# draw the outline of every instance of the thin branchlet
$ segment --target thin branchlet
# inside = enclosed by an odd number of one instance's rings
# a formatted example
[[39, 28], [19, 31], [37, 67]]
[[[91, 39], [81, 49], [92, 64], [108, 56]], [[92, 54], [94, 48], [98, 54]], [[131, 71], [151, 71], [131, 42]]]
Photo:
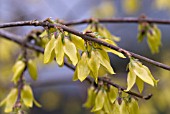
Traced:
[[[61, 23], [59, 20], [59, 24], [60, 23], [67, 26], [76, 25], [86, 24], [91, 23], [97, 20], [97, 22], [102, 23], [112, 23], [114, 24], [118, 23], [122, 24], [125, 23], [130, 24], [137, 23], [137, 24], [142, 22], [153, 23], [157, 24], [168, 25], [170, 24], [170, 20], [162, 20], [158, 19], [142, 18], [133, 18], [129, 17], [131, 18], [106, 18], [108, 19], [101, 18], [103, 19], [97, 18], [99, 19], [90, 18], [81, 20], [66, 22], [62, 21]], [[34, 20], [30, 20], [32, 21], [22, 21], [16, 22], [4, 23], [0, 24], [0, 28], [14, 27], [19, 26], [24, 26], [29, 24], [30, 25], [34, 25], [32, 24], [36, 25], [36, 21], [38, 26], [38, 21]]]
[[[101, 18], [95, 19], [96, 21], [97, 19], [97, 22], [102, 23], [114, 23], [112, 24], [121, 23], [119, 24], [128, 23], [126, 24], [138, 23], [136, 24], [143, 22], [151, 23], [160, 24], [166, 25], [170, 24], [170, 20], [164, 20], [156, 19], [142, 18], [138, 17], [140, 18], [111, 18], [107, 19], [109, 18], [105, 19], [104, 18], [100, 19]], [[68, 26], [73, 25], [78, 25], [92, 23], [94, 20], [94, 19], [95, 18], [88, 18], [90, 19], [86, 19], [75, 21], [65, 22], [61, 23]]]

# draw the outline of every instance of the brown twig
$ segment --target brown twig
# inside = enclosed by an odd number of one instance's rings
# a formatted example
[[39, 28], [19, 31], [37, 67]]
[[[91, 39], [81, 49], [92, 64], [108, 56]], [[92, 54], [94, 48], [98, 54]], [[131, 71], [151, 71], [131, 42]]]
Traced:
[[[117, 23], [121, 23], [119, 24], [123, 23], [127, 23], [128, 24], [133, 23], [137, 23], [144, 22], [151, 23], [162, 24], [166, 25], [170, 24], [170, 20], [162, 20], [156, 19], [138, 18], [115, 18], [105, 19], [101, 18], [103, 19], [98, 18], [100, 19], [95, 19], [96, 20], [101, 23], [115, 23], [113, 24]], [[88, 18], [90, 19], [86, 19], [77, 21], [72, 21], [63, 23], [63, 24], [68, 26], [73, 25], [78, 25], [85, 24], [93, 22], [94, 18], [93, 20], [93, 18]]]
[[[15, 35], [11, 33], [7, 32], [3, 30], [0, 30], [0, 36], [1, 36], [6, 39], [13, 41], [19, 44], [19, 45], [23, 45], [24, 42], [24, 40], [19, 40], [23, 38], [22, 37]], [[27, 49], [28, 48], [32, 49], [41, 53], [44, 53], [44, 49], [40, 47], [35, 45], [28, 42], [27, 41], [24, 45]], [[151, 98], [151, 95], [143, 96], [138, 94], [134, 92], [128, 91], [129, 92], [125, 92], [129, 94], [137, 97], [140, 98], [147, 100], [147, 99]], [[121, 88], [122, 92], [123, 91], [125, 90], [126, 89], [114, 83], [109, 80], [105, 80], [104, 78], [98, 78], [101, 80], [117, 88]], [[65, 65], [70, 68], [70, 69], [75, 70], [75, 67], [71, 65], [65, 61], [64, 64]], [[92, 81], [91, 82], [90, 78], [88, 78], [85, 80], [91, 83]]]
[[[163, 20], [157, 19], [141, 18], [118, 18], [102, 19], [104, 18], [100, 19], [101, 18], [97, 19], [89, 18], [90, 19], [85, 19], [76, 21], [64, 22], [61, 23], [67, 26], [76, 25], [87, 24], [93, 22], [93, 20], [96, 20], [101, 23], [128, 23], [126, 24], [135, 23], [140, 23], [142, 22], [153, 23], [167, 25], [169, 25], [170, 24], [170, 20]], [[31, 21], [24, 21], [16, 22], [4, 23], [0, 24], [0, 28], [14, 27], [19, 26], [25, 26], [25, 23], [30, 23], [31, 26], [32, 19]], [[33, 21], [35, 21], [34, 19]]]

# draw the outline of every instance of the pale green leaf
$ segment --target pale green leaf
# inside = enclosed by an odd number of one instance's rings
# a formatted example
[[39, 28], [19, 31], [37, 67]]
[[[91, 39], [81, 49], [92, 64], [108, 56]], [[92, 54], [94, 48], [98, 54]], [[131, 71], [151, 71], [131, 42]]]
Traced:
[[99, 110], [99, 111], [94, 112], [94, 114], [105, 114], [107, 113], [103, 110]]
[[89, 24], [83, 31], [83, 32], [90, 31], [95, 32], [95, 27], [92, 26], [92, 24]]
[[38, 107], [42, 107], [40, 103], [38, 103], [34, 98], [33, 100], [34, 104]]
[[105, 38], [106, 39], [110, 39], [111, 40], [112, 39], [112, 35], [105, 27], [99, 26], [98, 31], [100, 35], [101, 36]]
[[107, 52], [113, 53], [114, 54], [121, 58], [126, 58], [123, 54], [119, 52], [114, 50], [107, 47], [102, 46], [102, 50], [103, 49]]
[[161, 46], [162, 42], [161, 44], [161, 38], [162, 34], [161, 36], [161, 31], [155, 24], [154, 26], [153, 30], [154, 28], [156, 35], [154, 36], [158, 38], [156, 38], [157, 40], [157, 45], [160, 46]]
[[45, 47], [44, 56], [44, 63], [49, 63], [52, 55], [52, 53], [56, 45], [56, 40], [54, 34], [52, 37]]
[[75, 44], [76, 48], [83, 51], [84, 49], [85, 51], [84, 40], [82, 38], [75, 35], [71, 35], [71, 41]]
[[46, 45], [50, 40], [47, 38], [49, 37], [43, 37], [45, 38], [41, 38], [40, 46], [41, 45], [44, 49]]
[[134, 70], [130, 69], [129, 70], [127, 78], [127, 89], [124, 91], [128, 91], [132, 88], [136, 81], [136, 74], [132, 71]]
[[5, 104], [7, 99], [5, 98], [0, 102], [0, 106], [6, 105]]
[[98, 73], [98, 76], [103, 76], [108, 73], [107, 69], [102, 65], [100, 65]]
[[[49, 34], [56, 32], [56, 28], [54, 27], [50, 27], [48, 30]], [[50, 21], [50, 23], [51, 23], [51, 22]], [[52, 21], [52, 23], [53, 23], [53, 22]]]
[[56, 41], [55, 52], [56, 57], [56, 61], [60, 67], [63, 63], [64, 61], [64, 53], [63, 46], [62, 39], [61, 35], [59, 35]]
[[155, 54], [153, 53], [158, 53], [159, 52], [159, 48], [157, 44], [156, 38], [154, 34], [156, 34], [155, 31], [154, 32], [153, 30], [151, 35], [148, 31], [147, 35], [148, 39], [147, 37], [147, 42], [152, 53]]
[[93, 78], [94, 79], [96, 80], [94, 80], [97, 85], [98, 79], [99, 78], [97, 78], [93, 75], [92, 71], [90, 71], [89, 76]]
[[129, 114], [139, 114], [139, 108], [138, 103], [135, 99], [131, 98], [131, 102], [128, 104]]
[[90, 70], [87, 63], [88, 59], [88, 57], [85, 51], [82, 55], [81, 59], [78, 63], [76, 68], [77, 70], [78, 79], [81, 81], [82, 81], [89, 75], [90, 71]]
[[140, 93], [142, 93], [142, 92], [144, 88], [144, 83], [140, 78], [136, 77], [136, 84]]
[[91, 112], [95, 112], [101, 110], [103, 108], [105, 100], [105, 96], [104, 98], [105, 95], [103, 91], [101, 90], [100, 89], [96, 96], [95, 101], [95, 105], [92, 109]]
[[117, 46], [117, 44], [113, 41], [109, 39], [101, 39], [102, 41], [106, 42], [115, 46]]
[[105, 95], [104, 98], [105, 96], [104, 108], [105, 113], [110, 114], [112, 111], [112, 105], [109, 99], [107, 94], [106, 93], [105, 91], [104, 94]]
[[[65, 54], [65, 57], [68, 63], [71, 64], [72, 64], [72, 62], [68, 56], [68, 55]], [[79, 62], [80, 59], [79, 56], [78, 58], [77, 56]], [[77, 55], [78, 57], [78, 53], [77, 51]]]
[[81, 56], [79, 52], [77, 52], [77, 54], [78, 62], [81, 58]]
[[142, 67], [146, 70], [151, 78], [154, 82], [154, 84], [156, 87], [159, 80], [155, 80], [153, 76], [148, 68], [149, 67], [147, 67], [143, 65]]
[[88, 95], [86, 102], [82, 105], [87, 108], [91, 108], [94, 104], [94, 101], [96, 100], [94, 100], [96, 96], [95, 89], [92, 85], [88, 90], [88, 94], [87, 97]]
[[147, 31], [145, 27], [144, 28], [143, 24], [139, 24], [138, 27], [138, 34], [137, 39], [138, 37], [138, 42], [142, 42], [144, 38], [145, 36], [146, 38], [146, 31]]
[[21, 99], [22, 99], [24, 104], [26, 105], [24, 106], [31, 107], [33, 106], [33, 99], [34, 99], [32, 90], [30, 86], [28, 85], [24, 85], [24, 86], [21, 92]]
[[99, 58], [101, 65], [103, 65], [107, 70], [110, 74], [115, 74], [110, 64], [110, 62], [107, 52], [106, 52], [103, 50], [99, 50], [95, 51], [96, 56]]
[[[114, 50], [102, 45], [102, 47], [106, 52], [110, 52], [122, 58], [126, 58], [123, 54], [115, 50]], [[107, 39], [102, 39], [103, 41], [115, 46], [117, 46], [117, 45], [114, 41]]]
[[143, 67], [139, 66], [139, 65], [136, 61], [132, 61], [129, 66], [130, 67], [132, 67], [128, 69], [130, 69], [141, 79], [145, 82], [153, 86], [154, 86], [154, 83], [152, 79], [149, 75], [148, 73]]
[[42, 34], [38, 36], [42, 38], [44, 37], [47, 37], [48, 35], [47, 31], [45, 30], [41, 33]]
[[19, 66], [23, 66], [23, 64], [26, 64], [21, 60], [20, 60], [16, 61], [16, 62], [12, 68], [12, 71], [15, 72], [18, 68]]
[[121, 40], [120, 37], [119, 37], [112, 35], [112, 39], [111, 40], [118, 42]]
[[148, 37], [147, 42], [149, 46], [149, 48], [150, 48], [152, 53], [155, 54], [153, 53], [158, 53], [159, 52], [159, 48], [161, 45], [161, 32], [157, 26], [156, 25], [152, 25], [154, 26], [150, 27], [150, 30], [147, 34]]
[[110, 89], [108, 93], [108, 96], [111, 103], [114, 103], [117, 97], [117, 93], [118, 93], [117, 89], [116, 89], [112, 86], [110, 86]]
[[[98, 27], [98, 32], [99, 32], [100, 36], [104, 37], [105, 39], [104, 40], [106, 40], [107, 43], [109, 43], [109, 42], [111, 43], [112, 42], [112, 43], [115, 43], [111, 45], [114, 45], [117, 46], [116, 43], [114, 41], [120, 41], [120, 38], [111, 34], [108, 29], [102, 26], [100, 26]], [[114, 40], [112, 41], [112, 40]], [[102, 39], [101, 39], [102, 40]], [[107, 41], [108, 41], [108, 42]], [[111, 41], [111, 42], [110, 42]]]
[[13, 88], [8, 95], [6, 99], [6, 103], [5, 110], [6, 113], [12, 112], [14, 106], [17, 100], [18, 96], [18, 92], [17, 88]]
[[116, 100], [113, 106], [113, 112], [112, 110], [113, 114], [121, 114], [120, 105], [119, 106], [118, 100]]
[[55, 54], [55, 50], [53, 50], [51, 54], [51, 56], [48, 62], [48, 63], [52, 63], [50, 62], [54, 61]]
[[70, 40], [66, 39], [65, 38], [65, 43], [63, 48], [65, 53], [70, 59], [71, 60], [73, 65], [75, 66], [77, 64], [78, 60], [77, 54], [77, 50], [75, 46]]
[[16, 62], [12, 70], [13, 70], [14, 74], [13, 73], [12, 81], [15, 83], [17, 83], [24, 70], [26, 65], [25, 64], [23, 61], [20, 60]]
[[95, 51], [91, 51], [91, 56], [89, 60], [88, 61], [88, 66], [92, 72], [92, 73], [94, 76], [95, 81], [97, 82], [98, 75], [98, 71], [100, 66], [100, 61], [96, 56], [94, 52]]
[[73, 76], [72, 80], [75, 81], [79, 80], [78, 79], [77, 68], [76, 69]]
[[33, 80], [37, 80], [38, 75], [37, 70], [36, 64], [33, 62], [34, 61], [30, 59], [28, 62], [28, 70], [30, 75]]
[[123, 99], [120, 106], [120, 114], [129, 114], [127, 105], [125, 101]]

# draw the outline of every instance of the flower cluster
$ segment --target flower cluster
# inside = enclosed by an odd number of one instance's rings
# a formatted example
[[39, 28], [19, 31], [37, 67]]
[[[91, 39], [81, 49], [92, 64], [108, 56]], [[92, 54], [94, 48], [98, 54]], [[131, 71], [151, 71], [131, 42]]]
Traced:
[[[110, 52], [122, 58], [126, 57], [121, 53], [117, 51], [93, 42], [91, 41], [86, 41], [83, 39], [75, 35], [70, 34], [59, 29], [53, 29], [51, 28], [50, 30], [46, 30], [40, 35], [43, 39], [45, 37], [49, 39], [45, 46], [44, 57], [44, 63], [48, 63], [52, 61], [55, 58], [59, 66], [63, 66], [64, 62], [64, 58], [66, 57], [68, 62], [69, 62], [75, 66], [76, 66], [76, 69], [74, 75], [73, 80], [77, 80], [78, 79], [81, 81], [85, 80], [87, 76], [92, 76], [97, 84], [98, 76], [102, 76], [108, 73], [110, 74], [114, 74], [114, 72], [110, 64], [110, 60], [107, 52]], [[85, 34], [87, 30], [91, 32], [90, 33], [95, 37], [93, 37], [113, 45], [117, 46], [115, 42], [112, 40], [119, 40], [119, 38], [115, 36], [111, 35], [111, 34], [107, 29], [102, 26], [101, 25], [92, 23], [85, 30]]]
[[139, 109], [137, 101], [133, 98], [129, 96], [125, 95], [123, 95], [119, 96], [118, 91], [118, 90], [111, 86], [109, 88], [103, 87], [99, 89], [97, 89], [92, 86], [88, 89], [88, 96], [87, 100], [84, 104], [83, 106], [87, 108], [91, 108], [91, 112], [94, 112], [96, 114], [137, 114], [139, 113]]
[[141, 42], [144, 38], [145, 37], [147, 36], [147, 42], [152, 53], [155, 54], [153, 53], [157, 53], [159, 52], [159, 48], [161, 45], [161, 32], [160, 30], [156, 25], [152, 24], [153, 25], [146, 23], [141, 23], [140, 25], [139, 23], [138, 29], [139, 33], [138, 31], [138, 41]]
[[158, 81], [159, 80], [155, 80], [151, 73], [149, 69], [136, 59], [132, 58], [130, 58], [130, 61], [128, 65], [129, 72], [128, 73], [127, 82], [127, 86], [128, 86], [126, 90], [127, 91], [128, 91], [132, 88], [136, 81], [136, 83], [138, 88], [140, 92], [142, 92], [144, 87], [144, 82], [150, 84], [148, 85], [156, 86]]

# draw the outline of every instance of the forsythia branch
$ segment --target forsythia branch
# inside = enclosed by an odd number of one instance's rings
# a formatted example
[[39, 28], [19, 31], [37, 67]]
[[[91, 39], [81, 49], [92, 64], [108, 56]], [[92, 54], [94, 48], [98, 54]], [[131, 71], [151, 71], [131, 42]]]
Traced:
[[[68, 32], [78, 36], [84, 39], [85, 40], [87, 40], [92, 41], [105, 46], [120, 52], [126, 55], [127, 56], [129, 56], [129, 54], [133, 57], [147, 62], [154, 65], [167, 70], [170, 70], [170, 66], [164, 64], [153, 60], [143, 56], [137, 54], [126, 50], [121, 48], [117, 46], [115, 46], [100, 40], [92, 37], [90, 36], [77, 31], [64, 25], [58, 24], [52, 24], [47, 22], [41, 21], [34, 20], [30, 21], [25, 21], [15, 22], [0, 24], [0, 28], [12, 27], [21, 26], [35, 26], [50, 27], [48, 28], [52, 27], [53, 28], [58, 27]], [[148, 20], [148, 22], [154, 22], [163, 23], [167, 22], [167, 23], [169, 22], [170, 23], [169, 21], [163, 21], [153, 20], [155, 21]], [[138, 19], [138, 22], [147, 21], [146, 19]]]
[[[0, 36], [8, 40], [10, 40], [19, 44], [19, 45], [26, 46], [24, 47], [32, 49], [41, 53], [44, 53], [44, 49], [40, 47], [35, 45], [28, 42], [24, 42], [27, 40], [25, 39], [24, 39], [20, 36], [13, 34], [3, 30], [0, 30]], [[129, 92], [125, 92], [133, 96], [147, 100], [151, 98], [152, 96], [152, 94], [146, 95], [148, 96], [143, 96], [134, 92], [130, 91], [127, 91]], [[101, 78], [100, 76], [99, 80], [109, 84], [110, 85], [111, 85], [117, 88], [122, 90], [122, 91], [126, 90], [126, 89], [108, 80], [104, 78]], [[71, 65], [67, 62], [65, 60], [64, 65], [65, 65], [70, 68], [70, 69], [75, 70], [75, 67]], [[88, 78], [85, 80], [89, 82], [92, 83], [91, 79], [89, 78]]]

